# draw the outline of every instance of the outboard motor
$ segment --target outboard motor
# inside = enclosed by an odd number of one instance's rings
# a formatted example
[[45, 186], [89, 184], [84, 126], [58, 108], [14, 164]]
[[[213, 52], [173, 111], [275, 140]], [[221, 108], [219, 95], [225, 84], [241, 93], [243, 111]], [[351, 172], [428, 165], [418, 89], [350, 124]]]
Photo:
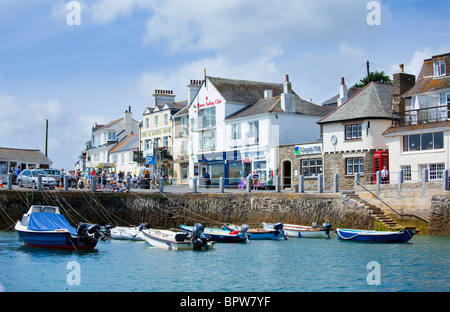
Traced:
[[330, 236], [330, 235], [332, 223], [323, 223], [321, 228], [326, 230], [326, 234], [327, 234], [329, 238]]
[[87, 229], [87, 231], [88, 233], [92, 235], [93, 235], [94, 239], [97, 240], [101, 237], [102, 242], [103, 241], [107, 240], [107, 236], [101, 231], [101, 229], [100, 225], [96, 224], [95, 224], [91, 226]]
[[311, 227], [313, 228], [317, 228], [317, 223], [315, 222], [313, 222]]
[[81, 238], [86, 237], [88, 235], [87, 232], [87, 227], [85, 223], [79, 222], [77, 226], [77, 235]]
[[247, 232], [249, 229], [250, 228], [248, 224], [243, 224], [241, 227], [240, 232], [242, 235], [246, 237], [246, 241], [248, 242], [248, 237]]
[[205, 251], [208, 247], [207, 240], [208, 242], [208, 240], [204, 233], [204, 227], [201, 223], [196, 223], [194, 226], [192, 231], [191, 242], [194, 246], [194, 250], [202, 250], [202, 248], [205, 248]]
[[150, 224], [148, 223], [142, 223], [139, 227], [139, 231], [141, 231], [145, 229], [150, 229]]
[[111, 229], [115, 227], [111, 224], [107, 224], [104, 226], [104, 230], [103, 230], [105, 235], [107, 236], [111, 236], [110, 233]]
[[276, 230], [276, 235], [281, 234], [284, 238], [286, 241], [287, 237], [283, 229], [283, 224], [282, 222], [278, 222], [273, 225], [274, 230]]

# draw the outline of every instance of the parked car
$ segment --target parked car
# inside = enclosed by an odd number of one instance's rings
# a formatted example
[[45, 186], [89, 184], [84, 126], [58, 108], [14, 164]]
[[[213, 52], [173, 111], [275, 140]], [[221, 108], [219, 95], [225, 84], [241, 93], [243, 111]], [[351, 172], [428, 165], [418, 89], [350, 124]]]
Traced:
[[35, 188], [36, 190], [38, 183], [38, 176], [42, 174], [42, 187], [46, 188], [55, 189], [57, 185], [56, 181], [53, 177], [48, 177], [47, 173], [41, 169], [26, 169], [21, 172], [17, 177], [17, 185], [20, 187], [28, 187]]
[[61, 178], [61, 171], [58, 169], [53, 169], [49, 168], [51, 169], [40, 169], [43, 170], [47, 175], [47, 176], [55, 179], [58, 184]]

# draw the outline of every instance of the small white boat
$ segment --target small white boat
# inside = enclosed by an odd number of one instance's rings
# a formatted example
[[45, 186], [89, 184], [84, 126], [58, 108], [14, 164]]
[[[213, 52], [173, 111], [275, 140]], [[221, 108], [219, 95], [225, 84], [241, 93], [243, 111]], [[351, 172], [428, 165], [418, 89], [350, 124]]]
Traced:
[[206, 251], [212, 249], [215, 243], [215, 242], [208, 239], [203, 233], [204, 228], [201, 224], [195, 225], [193, 233], [180, 232], [176, 232], [168, 230], [146, 228], [141, 231], [145, 240], [153, 247], [161, 248], [171, 250], [204, 250]]
[[[314, 223], [313, 226], [308, 226], [292, 224], [288, 224], [284, 223], [283, 228], [284, 233], [289, 237], [300, 238], [330, 238], [332, 233], [331, 227], [331, 223], [324, 223], [321, 227], [317, 227]], [[263, 229], [268, 230], [273, 229], [274, 225], [273, 223], [262, 223]]]
[[144, 237], [141, 231], [140, 232], [140, 227], [122, 227], [116, 226], [118, 227], [115, 227], [110, 230], [110, 234], [111, 238], [122, 240], [143, 241]]

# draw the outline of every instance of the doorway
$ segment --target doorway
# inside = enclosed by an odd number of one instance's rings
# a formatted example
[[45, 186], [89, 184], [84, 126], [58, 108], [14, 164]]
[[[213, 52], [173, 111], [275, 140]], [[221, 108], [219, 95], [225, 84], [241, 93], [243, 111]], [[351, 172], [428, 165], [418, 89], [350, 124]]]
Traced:
[[291, 187], [291, 182], [292, 168], [291, 161], [289, 160], [287, 160], [282, 163], [282, 188], [286, 189]]

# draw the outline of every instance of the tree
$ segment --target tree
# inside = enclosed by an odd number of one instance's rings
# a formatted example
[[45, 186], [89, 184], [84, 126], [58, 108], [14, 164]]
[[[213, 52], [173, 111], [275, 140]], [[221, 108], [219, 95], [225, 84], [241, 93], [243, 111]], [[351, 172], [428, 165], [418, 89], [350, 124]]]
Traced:
[[[376, 71], [374, 72], [370, 72], [369, 74], [370, 82], [375, 81], [381, 82], [384, 83], [393, 83], [389, 75], [388, 75], [383, 71], [380, 72]], [[355, 84], [353, 87], [362, 88], [366, 86], [369, 82], [367, 77], [364, 77], [364, 78], [360, 80], [360, 82]]]

